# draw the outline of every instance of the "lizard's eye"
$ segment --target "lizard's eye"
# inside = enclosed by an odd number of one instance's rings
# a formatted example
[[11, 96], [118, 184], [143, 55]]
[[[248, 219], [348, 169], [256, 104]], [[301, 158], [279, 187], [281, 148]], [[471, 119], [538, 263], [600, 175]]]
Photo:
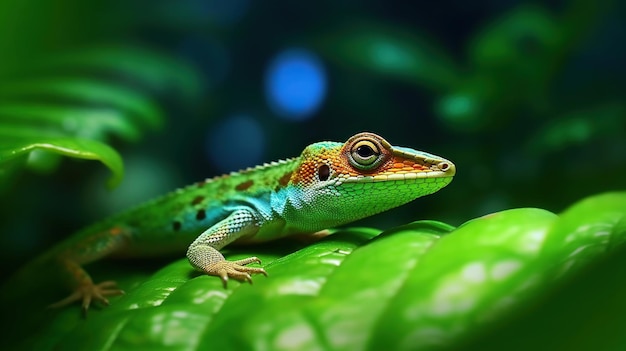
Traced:
[[374, 156], [375, 153], [373, 149], [370, 145], [361, 145], [363, 146], [359, 146], [356, 150], [356, 152], [360, 158], [369, 158], [373, 156]]
[[359, 169], [366, 170], [372, 169], [378, 166], [382, 160], [380, 148], [376, 143], [371, 140], [366, 139], [355, 142], [351, 149], [350, 154], [350, 163], [355, 167]]

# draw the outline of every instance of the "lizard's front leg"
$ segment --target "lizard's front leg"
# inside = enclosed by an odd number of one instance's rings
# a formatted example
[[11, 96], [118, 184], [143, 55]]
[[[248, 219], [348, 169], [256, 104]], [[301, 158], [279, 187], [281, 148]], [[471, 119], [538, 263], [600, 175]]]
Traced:
[[267, 274], [263, 268], [249, 267], [245, 265], [255, 262], [260, 264], [260, 260], [256, 257], [252, 257], [236, 261], [227, 261], [224, 257], [218, 250], [239, 238], [244, 236], [253, 235], [258, 231], [259, 227], [258, 221], [254, 213], [249, 208], [242, 208], [234, 211], [227, 217], [214, 225], [201, 234], [189, 247], [187, 252], [187, 256], [192, 266], [198, 270], [210, 275], [220, 276], [225, 288], [229, 277], [242, 281], [252, 282], [250, 274], [260, 273], [267, 276]]

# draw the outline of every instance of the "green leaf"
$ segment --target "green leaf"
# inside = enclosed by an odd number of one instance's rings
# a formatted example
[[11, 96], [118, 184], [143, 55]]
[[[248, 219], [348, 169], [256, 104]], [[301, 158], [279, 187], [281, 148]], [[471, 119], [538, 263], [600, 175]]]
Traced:
[[[30, 137], [26, 136], [9, 138], [9, 135], [3, 135], [3, 130], [0, 128], [0, 137], [4, 140], [0, 145], [0, 165], [15, 158], [25, 157], [32, 151], [37, 150], [41, 150], [75, 158], [100, 161], [113, 172], [113, 176], [108, 180], [107, 185], [110, 188], [117, 186], [121, 181], [123, 177], [123, 163], [119, 154], [111, 147], [101, 142], [95, 140], [52, 136], [47, 137], [43, 136]], [[8, 132], [14, 132], [17, 130], [13, 129]]]
[[[381, 315], [397, 298], [399, 292], [404, 286], [415, 270], [428, 250], [444, 235], [455, 229], [443, 223], [432, 221], [420, 221], [386, 231], [372, 242], [358, 249], [344, 261], [340, 269], [328, 279], [318, 299], [313, 300], [306, 309], [307, 316], [316, 329], [316, 335], [320, 335], [320, 340], [325, 340], [332, 349], [361, 349], [370, 348], [377, 342], [371, 338], [381, 326]], [[358, 323], [349, 323], [355, 316], [359, 316]], [[369, 313], [362, 313], [365, 305]]]
[[[463, 345], [463, 350], [509, 350], [513, 351], [532, 350], [622, 350], [626, 345], [626, 336], [623, 332], [623, 327], [626, 323], [626, 305], [623, 300], [626, 293], [626, 252], [622, 246], [619, 250], [595, 262], [574, 279], [563, 284], [545, 297], [532, 305], [524, 306], [524, 311], [512, 315], [511, 321], [507, 318], [493, 330]], [[520, 330], [526, 337], [520, 338]]]
[[[558, 279], [555, 288], [528, 304], [518, 306], [514, 312], [489, 326], [484, 332], [477, 333], [464, 345], [463, 349], [500, 350], [531, 350], [535, 349], [556, 350], [591, 350], [621, 350], [626, 344], [626, 337], [623, 332], [623, 327], [626, 323], [626, 304], [623, 299], [626, 294], [626, 226], [626, 192], [602, 194], [585, 199], [568, 208], [550, 230], [544, 244], [542, 255], [552, 265], [536, 266], [536, 271], [550, 266], [550, 276]], [[519, 339], [520, 331], [527, 336]]]
[[58, 129], [64, 133], [78, 137], [100, 140], [105, 140], [109, 135], [114, 135], [128, 141], [137, 141], [142, 134], [140, 127], [118, 109], [109, 107], [87, 106], [43, 104], [8, 103], [0, 106], [0, 125], [8, 136], [12, 135], [16, 129], [25, 129], [37, 134], [42, 131]]
[[546, 256], [556, 257], [555, 249], [563, 259], [558, 262], [554, 262], [557, 275], [569, 275], [587, 266], [609, 251], [623, 245], [626, 240], [623, 224], [626, 219], [626, 196], [622, 193], [615, 192], [600, 195], [581, 200], [562, 213], [559, 221], [555, 224], [546, 240], [544, 247]]
[[63, 156], [100, 161], [114, 173], [108, 184], [109, 188], [119, 184], [124, 174], [119, 154], [106, 144], [112, 136], [127, 141], [137, 141], [147, 130], [161, 128], [164, 118], [154, 94], [169, 94], [170, 90], [183, 93], [183, 98], [194, 99], [198, 97], [200, 89], [199, 79], [190, 65], [167, 55], [139, 48], [121, 47], [97, 47], [91, 49], [47, 57], [45, 61], [32, 63], [24, 72], [13, 72], [0, 82], [0, 189], [7, 189], [23, 166], [42, 172], [55, 171]]
[[[563, 288], [575, 284], [574, 296], [588, 296], [593, 290], [599, 299], [611, 290], [595, 291], [596, 287], [617, 288], [609, 268], [603, 262], [623, 263], [623, 256], [611, 256], [610, 252], [623, 253], [626, 236], [626, 193], [611, 193], [584, 199], [559, 215], [537, 208], [522, 208], [503, 211], [469, 221], [458, 228], [434, 221], [422, 221], [391, 229], [379, 235], [379, 231], [365, 228], [345, 229], [311, 245], [282, 241], [263, 246], [226, 250], [227, 259], [237, 259], [253, 255], [262, 258], [269, 277], [255, 276], [253, 285], [230, 281], [228, 289], [223, 288], [219, 279], [194, 273], [186, 259], [178, 260], [157, 271], [154, 266], [102, 263], [94, 265], [92, 274], [97, 280], [117, 278], [128, 294], [113, 298], [111, 307], [91, 310], [86, 320], [81, 320], [78, 306], [42, 313], [36, 312], [57, 296], [37, 287], [39, 280], [26, 275], [27, 289], [10, 300], [5, 297], [1, 299], [11, 319], [9, 346], [24, 349], [86, 349], [95, 350], [153, 348], [242, 350], [253, 349], [331, 349], [412, 350], [463, 349], [489, 342], [493, 349], [505, 349], [512, 336], [522, 333], [527, 337], [515, 343], [528, 346], [542, 345], [549, 336], [558, 335], [561, 339], [549, 339], [554, 348], [572, 347], [565, 317], [537, 335], [525, 333], [525, 329], [537, 331], [534, 325], [526, 326], [519, 321], [559, 320], [557, 314], [579, 307], [558, 302], [559, 308], [544, 309], [542, 302], [560, 296], [573, 304], [581, 303]], [[586, 345], [603, 345], [601, 337], [614, 344], [619, 339], [617, 327], [608, 335], [603, 323], [585, 323]], [[626, 307], [619, 294], [610, 294], [610, 304], [602, 301], [603, 308], [624, 311]], [[603, 267], [606, 284], [587, 272], [597, 264]], [[35, 338], [18, 337], [35, 333]], [[623, 321], [612, 312], [615, 321]], [[590, 306], [584, 310], [595, 313]], [[10, 313], [18, 308], [22, 313]]]
[[134, 46], [114, 45], [112, 46], [99, 46], [65, 55], [59, 55], [42, 62], [37, 69], [45, 71], [51, 69], [75, 72], [87, 72], [91, 74], [112, 74], [121, 78], [125, 81], [129, 80], [139, 83], [142, 89], [153, 90], [160, 94], [167, 94], [174, 93], [180, 95], [183, 100], [192, 101], [199, 99], [202, 90], [201, 83], [197, 70], [190, 63], [163, 53]]
[[101, 106], [126, 113], [128, 118], [134, 119], [140, 125], [156, 128], [162, 124], [163, 117], [159, 108], [155, 102], [143, 93], [127, 87], [121, 84], [91, 79], [72, 77], [56, 77], [27, 80], [23, 80], [9, 84], [0, 85], [0, 100], [29, 101], [41, 98], [52, 99], [71, 105], [83, 104], [89, 106]]
[[539, 209], [514, 209], [473, 220], [463, 225], [449, 235], [444, 237], [421, 257], [420, 261], [381, 315], [379, 324], [370, 335], [372, 343], [368, 349], [376, 350], [384, 347], [395, 350], [430, 350], [448, 344], [479, 326], [483, 322], [502, 314], [513, 304], [520, 303], [529, 293], [529, 288], [536, 288], [541, 273], [532, 270], [529, 264], [535, 259], [541, 247], [541, 242], [548, 228], [557, 217], [553, 213]]

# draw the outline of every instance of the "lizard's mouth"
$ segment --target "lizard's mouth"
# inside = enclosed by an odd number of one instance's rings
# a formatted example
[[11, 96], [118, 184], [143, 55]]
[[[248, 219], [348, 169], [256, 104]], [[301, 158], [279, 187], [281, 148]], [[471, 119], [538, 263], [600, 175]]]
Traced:
[[401, 181], [405, 181], [423, 179], [439, 179], [439, 182], [450, 182], [455, 174], [455, 166], [451, 163], [446, 163], [446, 165], [437, 166], [444, 168], [435, 169], [413, 172], [388, 172], [370, 176], [366, 175], [352, 176], [341, 179], [341, 183], [371, 183], [380, 182]]

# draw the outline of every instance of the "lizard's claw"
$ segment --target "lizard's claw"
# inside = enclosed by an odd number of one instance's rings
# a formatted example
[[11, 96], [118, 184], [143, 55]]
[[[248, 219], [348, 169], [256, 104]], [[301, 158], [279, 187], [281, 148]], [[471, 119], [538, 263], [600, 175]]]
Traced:
[[241, 281], [252, 283], [251, 274], [257, 274], [259, 273], [267, 276], [267, 272], [263, 268], [253, 267], [247, 267], [245, 266], [251, 263], [262, 263], [257, 257], [250, 257], [242, 260], [232, 261], [223, 260], [210, 265], [205, 268], [205, 273], [212, 275], [219, 276], [223, 282], [224, 288], [226, 288], [229, 277]]
[[106, 306], [109, 306], [109, 300], [105, 297], [125, 294], [123, 290], [119, 289], [114, 281], [107, 281], [97, 284], [90, 283], [81, 285], [76, 288], [73, 293], [61, 300], [49, 305], [48, 308], [57, 308], [65, 306], [77, 301], [81, 301], [81, 308], [84, 315], [85, 315], [90, 306], [92, 301], [97, 301]]

